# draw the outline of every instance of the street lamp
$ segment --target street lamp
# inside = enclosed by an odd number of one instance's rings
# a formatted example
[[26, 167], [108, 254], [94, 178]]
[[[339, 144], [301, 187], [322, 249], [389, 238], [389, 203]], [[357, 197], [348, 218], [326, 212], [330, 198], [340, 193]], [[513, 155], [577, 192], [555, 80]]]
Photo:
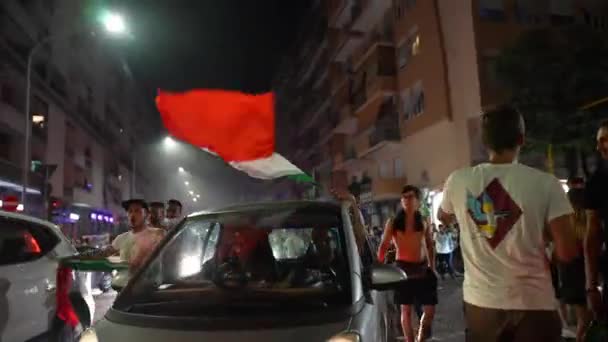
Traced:
[[185, 170], [183, 167], [179, 167], [178, 170], [181, 174], [182, 173], [186, 171]]
[[122, 16], [116, 13], [107, 13], [102, 17], [102, 21], [106, 30], [107, 31], [114, 34], [123, 34], [126, 30], [126, 25]]
[[165, 147], [168, 149], [173, 149], [177, 144], [175, 140], [172, 137], [168, 136], [166, 137], [165, 137], [163, 142]]
[[[48, 35], [37, 42], [30, 50], [28, 54], [26, 72], [25, 110], [24, 156], [22, 175], [22, 183], [21, 204], [25, 209], [26, 203], [26, 192], [28, 184], [28, 178], [30, 166], [30, 151], [31, 129], [30, 107], [31, 103], [31, 75], [33, 58], [38, 50], [44, 45], [50, 41], [59, 37], [64, 37], [71, 33], [71, 31], [56, 35]], [[107, 31], [115, 35], [126, 33], [126, 26], [121, 16], [116, 14], [107, 13], [102, 20]]]

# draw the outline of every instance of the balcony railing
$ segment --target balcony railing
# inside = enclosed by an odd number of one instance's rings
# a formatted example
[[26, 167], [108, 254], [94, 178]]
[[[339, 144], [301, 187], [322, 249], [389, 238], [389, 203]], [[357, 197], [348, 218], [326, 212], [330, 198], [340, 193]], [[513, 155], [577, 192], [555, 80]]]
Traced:
[[399, 126], [391, 125], [391, 126], [383, 124], [384, 125], [379, 125], [375, 126], [369, 136], [369, 144], [371, 148], [383, 142], [394, 141], [400, 141], [401, 137], [400, 133]]
[[357, 159], [357, 154], [355, 148], [351, 146], [352, 147], [347, 147], [344, 154], [344, 159], [345, 161]]
[[49, 86], [58, 94], [65, 99], [67, 96], [66, 83], [67, 83], [65, 79], [60, 73], [56, 72], [55, 72], [51, 78]]
[[365, 103], [367, 102], [367, 95], [365, 87], [363, 86], [356, 90], [355, 90], [351, 96], [351, 104], [352, 102], [354, 108], [356, 109], [360, 107]]

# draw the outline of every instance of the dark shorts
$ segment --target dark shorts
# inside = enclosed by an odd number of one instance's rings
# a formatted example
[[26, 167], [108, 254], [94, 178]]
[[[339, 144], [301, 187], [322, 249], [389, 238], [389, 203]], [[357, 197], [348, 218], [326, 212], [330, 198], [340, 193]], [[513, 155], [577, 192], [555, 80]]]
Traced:
[[560, 291], [561, 289], [559, 275], [558, 268], [552, 263], [550, 267], [553, 289], [554, 287], [555, 296], [557, 299], [561, 299], [561, 295]]
[[[432, 270], [424, 265], [408, 263], [401, 261], [396, 261], [394, 265], [402, 269], [407, 273], [411, 275], [410, 279], [395, 289], [394, 303], [401, 305], [411, 305], [415, 304], [424, 305], [437, 305], [438, 301], [437, 290], [437, 278]], [[419, 269], [422, 268], [423, 272], [420, 276], [412, 274], [410, 266], [414, 266]]]
[[493, 341], [516, 342], [534, 342], [538, 341], [547, 342], [561, 342], [561, 322], [557, 311], [531, 310], [506, 310], [483, 308], [465, 303], [466, 342], [489, 342]]
[[584, 258], [581, 257], [568, 264], [559, 266], [559, 271], [560, 289], [559, 289], [561, 301], [565, 304], [574, 305], [586, 305], [586, 293], [585, 288], [586, 284], [585, 277], [585, 271]]

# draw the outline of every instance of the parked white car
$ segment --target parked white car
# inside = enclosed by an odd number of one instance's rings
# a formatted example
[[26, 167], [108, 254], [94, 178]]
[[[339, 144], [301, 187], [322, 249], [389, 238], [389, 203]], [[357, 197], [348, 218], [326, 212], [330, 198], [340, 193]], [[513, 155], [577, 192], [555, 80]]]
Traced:
[[75, 248], [56, 225], [30, 216], [0, 211], [0, 341], [72, 341], [86, 328], [90, 325], [94, 312], [94, 302], [91, 292], [91, 273], [79, 273], [68, 270], [58, 273], [59, 259], [77, 254]]

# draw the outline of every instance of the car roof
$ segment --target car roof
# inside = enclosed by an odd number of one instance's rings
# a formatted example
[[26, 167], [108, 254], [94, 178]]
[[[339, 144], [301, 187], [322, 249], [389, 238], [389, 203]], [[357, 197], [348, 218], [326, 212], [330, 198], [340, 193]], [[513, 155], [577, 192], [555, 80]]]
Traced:
[[56, 233], [61, 232], [58, 226], [48, 221], [44, 220], [31, 216], [17, 213], [4, 211], [0, 210], [0, 217], [19, 220], [44, 226], [48, 228], [53, 229]]
[[272, 209], [292, 209], [305, 207], [311, 209], [317, 208], [322, 209], [340, 210], [340, 203], [333, 201], [307, 200], [290, 200], [286, 201], [268, 201], [248, 203], [229, 206], [218, 209], [213, 209], [201, 211], [188, 215], [188, 218], [194, 218], [210, 214], [215, 214], [236, 212], [253, 211]]

